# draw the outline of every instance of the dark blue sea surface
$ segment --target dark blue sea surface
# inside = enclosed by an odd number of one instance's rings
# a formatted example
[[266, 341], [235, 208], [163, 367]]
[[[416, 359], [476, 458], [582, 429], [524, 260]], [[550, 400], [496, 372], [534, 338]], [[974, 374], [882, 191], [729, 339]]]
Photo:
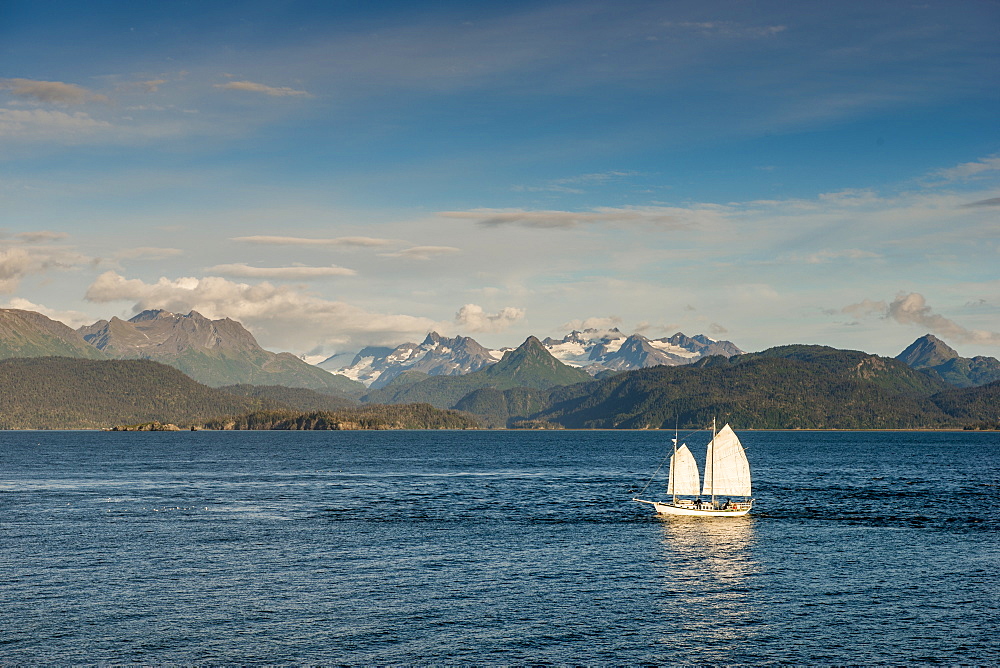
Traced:
[[[658, 466], [673, 435], [660, 432], [190, 432], [174, 433], [0, 432], [0, 664], [518, 664], [1000, 664], [1000, 434], [921, 432], [738, 432], [748, 449], [755, 485], [755, 509], [748, 518], [661, 518], [631, 499]], [[666, 482], [656, 479], [643, 496], [657, 498]]]

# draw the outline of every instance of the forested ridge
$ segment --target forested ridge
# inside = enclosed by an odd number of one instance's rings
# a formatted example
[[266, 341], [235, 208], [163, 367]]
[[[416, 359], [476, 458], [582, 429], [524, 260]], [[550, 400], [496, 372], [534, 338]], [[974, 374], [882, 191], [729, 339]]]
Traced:
[[916, 371], [901, 362], [856, 351], [847, 351], [817, 346], [788, 346], [730, 358], [710, 357], [688, 367], [655, 367], [623, 373], [590, 385], [555, 389], [548, 407], [532, 417], [578, 428], [673, 428], [676, 423], [683, 428], [707, 424], [714, 416], [744, 428], [866, 429], [957, 428], [981, 418], [981, 414], [997, 413], [996, 393], [986, 388], [956, 389], [932, 375]]
[[248, 412], [275, 406], [274, 402], [246, 397], [239, 397], [197, 383], [175, 368], [147, 360], [94, 360], [60, 357], [33, 358], [0, 360], [0, 429], [54, 429], [103, 428], [125, 424], [137, 424], [156, 421], [181, 425], [199, 424], [220, 415]]

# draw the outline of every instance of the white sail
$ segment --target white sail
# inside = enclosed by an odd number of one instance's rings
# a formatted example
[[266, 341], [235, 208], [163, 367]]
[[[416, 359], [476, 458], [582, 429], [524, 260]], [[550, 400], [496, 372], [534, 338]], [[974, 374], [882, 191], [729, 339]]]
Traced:
[[751, 497], [751, 480], [749, 464], [740, 441], [727, 423], [716, 435], [708, 446], [703, 494], [707, 496], [718, 495]]
[[690, 495], [697, 496], [699, 492], [699, 472], [693, 455], [686, 445], [681, 445], [672, 457], [667, 491], [668, 495]]

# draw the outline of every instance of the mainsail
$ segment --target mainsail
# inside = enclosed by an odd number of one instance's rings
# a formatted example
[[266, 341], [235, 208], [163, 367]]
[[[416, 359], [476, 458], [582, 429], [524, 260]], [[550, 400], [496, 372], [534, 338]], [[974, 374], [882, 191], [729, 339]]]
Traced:
[[706, 459], [703, 494], [707, 496], [718, 495], [751, 497], [751, 481], [749, 463], [739, 439], [727, 423], [709, 444]]
[[699, 472], [693, 455], [685, 444], [677, 449], [672, 457], [667, 492], [671, 495], [690, 495], [697, 496], [699, 492]]

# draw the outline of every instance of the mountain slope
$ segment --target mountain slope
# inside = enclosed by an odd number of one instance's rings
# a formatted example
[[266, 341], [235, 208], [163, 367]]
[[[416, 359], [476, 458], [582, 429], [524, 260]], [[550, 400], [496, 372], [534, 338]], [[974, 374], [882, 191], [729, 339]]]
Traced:
[[485, 387], [471, 392], [463, 397], [455, 404], [454, 408], [477, 416], [490, 428], [503, 428], [511, 426], [511, 423], [526, 420], [542, 410], [548, 405], [552, 389], [541, 389], [525, 387], [518, 387], [502, 390], [491, 387]]
[[363, 386], [308, 364], [290, 353], [273, 353], [260, 347], [250, 332], [239, 323], [230, 319], [211, 320], [194, 311], [186, 315], [180, 315], [161, 310], [147, 310], [127, 321], [116, 318], [100, 321], [79, 330], [85, 340], [109, 356], [120, 359], [151, 359], [177, 368], [196, 380], [210, 386], [244, 384], [301, 387], [356, 397], [364, 391]]
[[106, 359], [109, 357], [86, 342], [78, 332], [63, 324], [36, 312], [16, 309], [0, 309], [0, 359], [13, 358], [27, 358], [47, 356], [60, 356], [90, 359]]
[[1000, 426], [1000, 380], [985, 385], [965, 388], [954, 388], [932, 395], [929, 399], [944, 412], [967, 423], [986, 423]]
[[677, 420], [681, 427], [703, 426], [715, 416], [746, 428], [909, 428], [960, 424], [928, 398], [948, 388], [943, 382], [913, 370], [896, 360], [818, 346], [787, 346], [753, 354], [742, 355], [731, 358], [713, 357], [687, 367], [660, 367], [626, 372], [588, 386], [576, 386], [553, 391], [550, 406], [533, 417], [579, 428], [673, 428]]
[[917, 339], [895, 358], [914, 368], [921, 369], [935, 366], [956, 358], [960, 357], [958, 353], [944, 342], [930, 334], [926, 335]]
[[971, 358], [964, 358], [942, 341], [930, 334], [917, 339], [896, 358], [914, 368], [931, 372], [955, 387], [969, 387], [982, 385], [1000, 380], [1000, 360], [992, 357], [978, 356]]
[[91, 360], [61, 357], [0, 360], [0, 429], [21, 429], [99, 428], [156, 421], [181, 425], [198, 424], [217, 416], [274, 407], [274, 403], [230, 395], [198, 383], [174, 368], [147, 360]]
[[588, 373], [561, 363], [550, 354], [537, 338], [529, 336], [522, 345], [513, 351], [508, 351], [500, 362], [475, 372], [460, 376], [432, 376], [417, 382], [409, 382], [409, 378], [402, 376], [383, 388], [369, 392], [362, 400], [369, 403], [428, 403], [439, 408], [451, 408], [463, 397], [473, 391], [485, 388], [504, 390], [517, 387], [528, 387], [542, 389], [554, 386], [593, 381]]

